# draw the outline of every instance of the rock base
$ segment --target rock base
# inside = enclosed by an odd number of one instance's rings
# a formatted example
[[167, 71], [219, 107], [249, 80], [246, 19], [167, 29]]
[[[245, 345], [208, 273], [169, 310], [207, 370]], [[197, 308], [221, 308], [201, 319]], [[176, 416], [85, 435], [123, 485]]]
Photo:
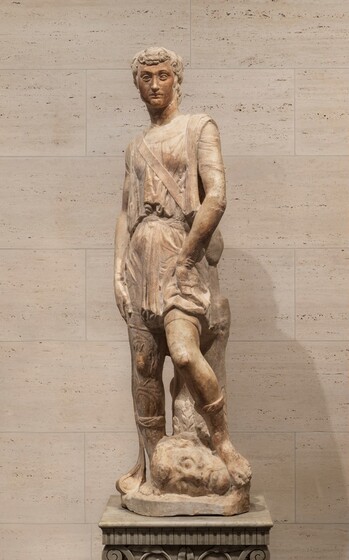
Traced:
[[230, 492], [223, 496], [214, 495], [196, 497], [170, 493], [160, 494], [152, 490], [146, 483], [137, 491], [126, 494], [121, 499], [122, 506], [133, 512], [145, 516], [156, 517], [211, 515], [230, 516], [243, 513], [248, 512], [250, 506], [249, 495], [250, 485], [248, 484], [241, 488], [233, 488]]

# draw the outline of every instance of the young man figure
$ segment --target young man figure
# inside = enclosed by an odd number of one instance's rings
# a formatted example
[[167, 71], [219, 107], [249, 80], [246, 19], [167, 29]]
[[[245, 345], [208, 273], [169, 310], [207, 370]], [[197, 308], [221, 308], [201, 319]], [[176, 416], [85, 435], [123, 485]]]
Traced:
[[226, 207], [225, 181], [218, 129], [213, 120], [206, 115], [185, 115], [179, 112], [183, 66], [181, 59], [174, 53], [162, 48], [149, 48], [137, 54], [132, 63], [134, 81], [147, 108], [150, 118], [150, 127], [131, 142], [126, 151], [126, 168], [122, 208], [116, 227], [115, 256], [115, 294], [118, 307], [127, 324], [132, 357], [132, 386], [136, 421], [140, 439], [140, 456], [135, 468], [119, 480], [118, 487], [122, 493], [138, 487], [144, 479], [144, 445], [150, 460], [157, 444], [165, 434], [164, 392], [162, 380], [162, 371], [165, 358], [169, 353], [177, 373], [186, 384], [195, 403], [195, 408], [206, 422], [212, 446], [225, 464], [235, 486], [242, 486], [249, 481], [251, 474], [249, 464], [234, 448], [229, 438], [224, 408], [224, 400], [216, 375], [201, 352], [201, 335], [210, 323], [210, 305], [209, 266], [219, 260], [220, 253], [210, 248], [210, 241]]

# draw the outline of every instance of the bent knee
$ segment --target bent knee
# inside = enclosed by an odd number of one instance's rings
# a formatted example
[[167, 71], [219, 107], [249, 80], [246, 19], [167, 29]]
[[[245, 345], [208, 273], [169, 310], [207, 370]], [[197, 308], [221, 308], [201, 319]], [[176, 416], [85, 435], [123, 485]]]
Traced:
[[197, 352], [193, 349], [189, 349], [184, 347], [180, 347], [176, 345], [174, 345], [170, 352], [172, 360], [175, 366], [179, 369], [184, 369], [192, 366], [197, 358]]

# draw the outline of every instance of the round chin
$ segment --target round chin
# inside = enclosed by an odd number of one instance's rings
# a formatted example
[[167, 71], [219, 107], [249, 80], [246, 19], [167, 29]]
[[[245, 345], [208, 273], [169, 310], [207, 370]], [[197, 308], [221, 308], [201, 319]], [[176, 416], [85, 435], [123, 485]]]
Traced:
[[171, 102], [165, 103], [164, 104], [164, 100], [161, 98], [155, 99], [153, 98], [149, 100], [146, 103], [149, 107], [161, 109], [165, 109], [170, 103]]

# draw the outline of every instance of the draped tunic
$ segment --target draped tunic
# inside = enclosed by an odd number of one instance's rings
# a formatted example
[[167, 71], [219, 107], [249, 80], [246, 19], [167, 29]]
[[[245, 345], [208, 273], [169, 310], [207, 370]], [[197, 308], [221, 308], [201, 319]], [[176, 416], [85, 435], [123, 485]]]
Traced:
[[[188, 273], [188, 279], [185, 285], [178, 286], [175, 272], [178, 257], [193, 220], [204, 196], [198, 177], [198, 169], [209, 166], [223, 173], [224, 169], [220, 153], [219, 135], [217, 127], [212, 119], [206, 115], [180, 115], [165, 125], [151, 127], [144, 133], [138, 135], [128, 148], [126, 156], [126, 171], [129, 175], [129, 193], [127, 214], [130, 239], [125, 260], [125, 276], [133, 310], [131, 323], [139, 327], [141, 322], [148, 328], [162, 328], [165, 315], [170, 309], [178, 309], [190, 315], [208, 318], [210, 306], [210, 293], [208, 281], [208, 264], [204, 256]], [[139, 147], [143, 139], [160, 163], [170, 173], [176, 184], [176, 201], [154, 169], [140, 152]]]

